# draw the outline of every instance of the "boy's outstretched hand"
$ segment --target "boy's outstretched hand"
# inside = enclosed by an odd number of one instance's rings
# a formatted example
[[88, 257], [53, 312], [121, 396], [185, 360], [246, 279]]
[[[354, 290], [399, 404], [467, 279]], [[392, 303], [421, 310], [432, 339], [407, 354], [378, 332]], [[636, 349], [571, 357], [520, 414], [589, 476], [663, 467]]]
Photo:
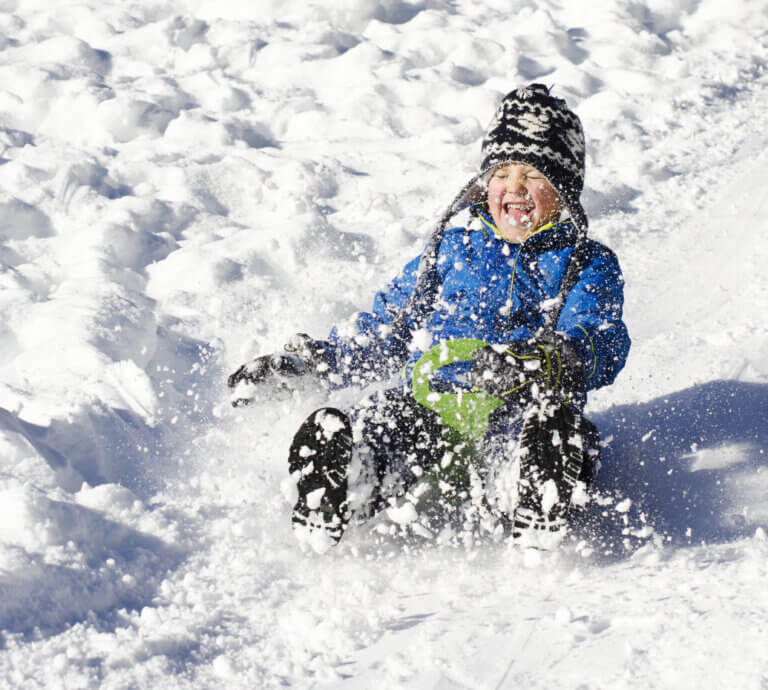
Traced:
[[296, 334], [285, 346], [285, 353], [265, 355], [256, 358], [244, 364], [228, 377], [227, 383], [231, 391], [231, 405], [237, 407], [257, 402], [261, 399], [280, 397], [296, 388], [297, 379], [312, 373], [319, 380], [323, 380], [327, 375], [328, 368], [322, 357], [322, 347], [304, 334]]
[[574, 351], [562, 337], [554, 336], [500, 345], [489, 345], [475, 352], [472, 359], [471, 386], [499, 398], [529, 400], [543, 393], [554, 393], [565, 397], [584, 388], [584, 366]]
[[234, 407], [250, 404], [256, 400], [256, 390], [254, 386], [261, 384], [273, 384], [279, 389], [290, 389], [287, 379], [305, 375], [308, 370], [307, 364], [299, 358], [293, 355], [272, 354], [258, 357], [244, 364], [228, 377], [228, 387], [233, 391], [231, 403]]

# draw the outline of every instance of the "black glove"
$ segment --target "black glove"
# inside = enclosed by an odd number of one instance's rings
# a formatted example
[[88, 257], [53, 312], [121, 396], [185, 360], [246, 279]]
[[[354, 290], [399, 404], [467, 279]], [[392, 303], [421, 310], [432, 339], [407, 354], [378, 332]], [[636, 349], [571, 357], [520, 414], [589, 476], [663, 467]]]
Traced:
[[557, 394], [564, 398], [584, 388], [584, 366], [571, 346], [560, 335], [501, 345], [488, 345], [473, 354], [470, 381], [473, 389], [480, 390], [499, 398], [526, 401], [541, 395]]
[[330, 351], [324, 342], [313, 340], [305, 334], [297, 334], [284, 346], [285, 354], [280, 353], [260, 356], [244, 364], [228, 377], [228, 387], [233, 390], [232, 405], [236, 407], [249, 404], [256, 400], [257, 390], [249, 386], [263, 386], [271, 389], [269, 397], [286, 393], [296, 388], [297, 379], [310, 375], [322, 383], [327, 382], [331, 368], [329, 362]]

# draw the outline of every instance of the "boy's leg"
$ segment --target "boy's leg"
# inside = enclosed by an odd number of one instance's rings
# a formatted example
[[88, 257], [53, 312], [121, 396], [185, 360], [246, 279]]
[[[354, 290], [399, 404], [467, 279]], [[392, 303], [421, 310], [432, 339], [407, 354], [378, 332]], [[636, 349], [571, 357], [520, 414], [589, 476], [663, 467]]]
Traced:
[[390, 500], [403, 495], [440, 459], [448, 446], [443, 438], [441, 420], [435, 413], [419, 404], [406, 388], [394, 388], [375, 394], [352, 409], [350, 413], [355, 441], [355, 474], [360, 478], [353, 482], [360, 491], [356, 501], [362, 514], [371, 514], [387, 506]]
[[593, 424], [578, 411], [566, 405], [549, 405], [540, 403], [532, 405], [522, 411], [507, 411], [507, 415], [493, 419], [486, 437], [485, 446], [490, 467], [487, 485], [489, 501], [501, 518], [515, 534], [529, 528], [546, 531], [558, 531], [565, 526], [574, 490], [578, 483], [588, 486], [593, 480], [599, 468], [599, 435]]
[[405, 389], [399, 388], [375, 394], [346, 413], [334, 408], [322, 408], [312, 413], [296, 432], [289, 451], [289, 471], [297, 482], [298, 498], [293, 510], [292, 518], [295, 529], [304, 530], [319, 543], [324, 535], [336, 543], [340, 539], [352, 513], [369, 515], [385, 506], [390, 498], [403, 495], [442, 454], [445, 444], [442, 440], [440, 419], [434, 413], [423, 407]]

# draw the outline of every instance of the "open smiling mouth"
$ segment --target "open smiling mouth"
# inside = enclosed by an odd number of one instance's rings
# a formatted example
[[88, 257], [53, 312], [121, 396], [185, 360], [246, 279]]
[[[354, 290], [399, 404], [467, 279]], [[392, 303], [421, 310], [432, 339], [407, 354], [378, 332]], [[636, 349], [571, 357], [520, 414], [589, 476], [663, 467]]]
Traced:
[[531, 223], [531, 216], [535, 209], [535, 205], [528, 203], [507, 202], [502, 205], [504, 216], [508, 223], [519, 226], [526, 225]]
[[514, 212], [525, 214], [531, 214], [534, 210], [535, 206], [531, 204], [524, 204], [511, 202], [503, 203], [503, 208], [504, 212], [508, 215]]

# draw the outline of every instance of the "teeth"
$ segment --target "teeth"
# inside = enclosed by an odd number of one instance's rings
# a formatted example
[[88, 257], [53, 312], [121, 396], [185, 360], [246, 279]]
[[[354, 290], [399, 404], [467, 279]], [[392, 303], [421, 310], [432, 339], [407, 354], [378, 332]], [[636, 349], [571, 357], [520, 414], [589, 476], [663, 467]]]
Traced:
[[525, 213], [529, 213], [533, 211], [533, 208], [529, 206], [518, 205], [514, 204], [505, 204], [504, 207], [505, 211], [508, 213], [513, 210], [517, 210]]

